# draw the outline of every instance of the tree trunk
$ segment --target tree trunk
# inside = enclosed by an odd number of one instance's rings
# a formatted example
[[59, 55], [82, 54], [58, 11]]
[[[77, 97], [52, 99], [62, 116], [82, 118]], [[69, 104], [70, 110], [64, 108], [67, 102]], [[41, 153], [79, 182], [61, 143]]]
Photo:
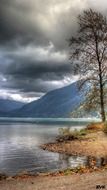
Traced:
[[99, 68], [99, 76], [100, 90], [100, 99], [101, 113], [102, 122], [105, 122], [106, 120], [105, 112], [104, 99], [104, 89], [103, 84], [102, 69], [102, 62], [101, 64], [99, 56], [98, 43], [98, 39], [96, 38], [98, 38], [95, 32], [95, 36], [96, 48], [96, 52]]
[[101, 114], [102, 122], [105, 122], [106, 120], [105, 112], [104, 99], [104, 91], [103, 87], [102, 74], [101, 63], [99, 63], [99, 72], [100, 86], [100, 95], [101, 109]]
[[102, 121], [105, 122], [106, 120], [104, 107], [102, 99], [101, 100], [101, 113]]
[[101, 113], [102, 121], [105, 122], [106, 120], [105, 114], [104, 103], [103, 90], [101, 83], [100, 86], [100, 94], [101, 108]]

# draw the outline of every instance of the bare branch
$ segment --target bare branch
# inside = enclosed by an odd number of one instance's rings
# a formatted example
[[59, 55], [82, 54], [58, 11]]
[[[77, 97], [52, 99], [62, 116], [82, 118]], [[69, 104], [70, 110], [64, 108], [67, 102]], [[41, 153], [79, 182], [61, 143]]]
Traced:
[[[79, 73], [80, 71], [80, 76], [79, 89], [81, 89], [86, 83], [90, 83], [91, 89], [94, 94], [90, 96], [90, 104], [92, 101], [92, 104], [96, 103], [100, 105], [101, 113], [102, 120], [105, 121], [105, 99], [107, 96], [105, 89], [105, 88], [107, 81], [107, 52], [107, 22], [106, 18], [102, 14], [91, 9], [87, 10], [85, 10], [82, 14], [78, 16], [79, 29], [77, 35], [77, 37], [72, 37], [69, 40], [70, 54], [70, 58], [74, 67], [74, 70], [78, 68]], [[77, 61], [79, 62], [78, 66], [74, 63]], [[95, 96], [93, 95], [96, 94]]]

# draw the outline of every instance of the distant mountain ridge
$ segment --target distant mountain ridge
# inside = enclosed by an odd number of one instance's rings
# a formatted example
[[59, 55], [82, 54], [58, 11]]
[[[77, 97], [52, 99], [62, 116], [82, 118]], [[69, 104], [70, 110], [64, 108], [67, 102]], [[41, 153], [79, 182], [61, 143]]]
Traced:
[[25, 105], [20, 109], [17, 110], [10, 115], [13, 117], [34, 117], [51, 118], [66, 117], [70, 116], [69, 114], [77, 108], [84, 100], [85, 96], [85, 92], [83, 91], [79, 91], [77, 86], [77, 82], [75, 82], [65, 87], [51, 91], [52, 92], [49, 92], [38, 100], [32, 102]]
[[6, 113], [13, 111], [17, 109], [20, 109], [21, 107], [25, 105], [26, 104], [18, 101], [17, 101], [6, 99], [0, 99], [0, 116], [4, 116], [8, 114]]

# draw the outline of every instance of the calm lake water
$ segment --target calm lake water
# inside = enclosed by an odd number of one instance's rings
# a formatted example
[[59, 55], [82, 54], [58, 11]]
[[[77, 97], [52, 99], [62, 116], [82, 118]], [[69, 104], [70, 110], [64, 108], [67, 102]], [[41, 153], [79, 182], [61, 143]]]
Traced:
[[70, 123], [65, 125], [59, 124], [58, 125], [54, 123], [54, 125], [50, 124], [37, 124], [33, 123], [33, 124], [29, 123], [23, 124], [25, 123], [1, 123], [0, 126], [0, 172], [3, 172], [10, 175], [14, 175], [22, 171], [26, 171], [35, 173], [38, 172], [42, 172], [53, 171], [70, 167], [75, 167], [79, 165], [85, 165], [87, 161], [85, 157], [79, 157], [73, 156], [71, 157], [64, 155], [56, 153], [45, 151], [39, 148], [41, 144], [54, 141], [56, 137], [58, 134], [58, 129], [64, 127], [68, 127], [68, 126], [74, 129], [75, 128], [79, 129], [85, 126], [85, 125], [78, 124]]

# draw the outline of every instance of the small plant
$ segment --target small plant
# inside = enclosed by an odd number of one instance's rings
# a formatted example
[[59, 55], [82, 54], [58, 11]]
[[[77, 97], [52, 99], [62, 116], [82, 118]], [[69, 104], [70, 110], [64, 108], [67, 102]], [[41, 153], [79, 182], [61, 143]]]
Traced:
[[70, 127], [66, 127], [68, 128], [59, 128], [59, 135], [66, 136], [64, 135], [69, 135], [70, 133]]
[[80, 129], [82, 130], [78, 131], [80, 136], [88, 135], [87, 134], [87, 130], [85, 129]]

